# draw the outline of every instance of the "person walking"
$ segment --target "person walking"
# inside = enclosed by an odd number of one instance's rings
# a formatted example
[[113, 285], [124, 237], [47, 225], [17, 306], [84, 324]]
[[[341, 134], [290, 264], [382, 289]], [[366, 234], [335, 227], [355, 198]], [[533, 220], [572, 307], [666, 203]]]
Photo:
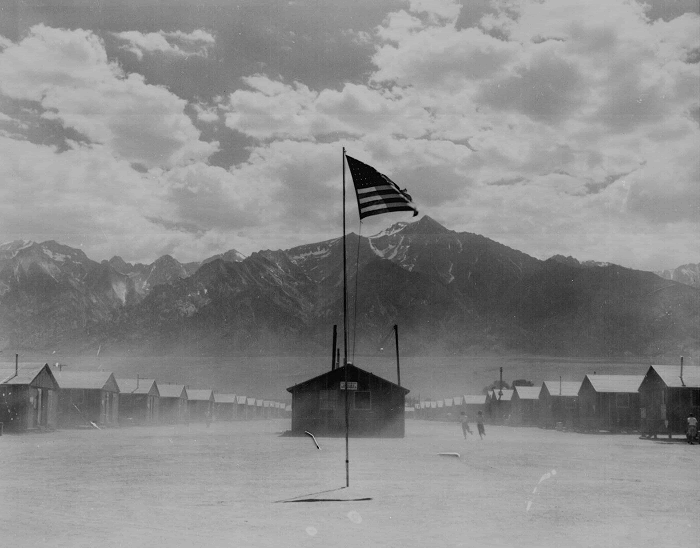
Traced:
[[690, 413], [687, 419], [687, 429], [686, 434], [688, 443], [692, 445], [698, 434], [698, 428], [697, 430], [698, 421], [694, 414]]
[[478, 432], [480, 436], [480, 440], [481, 439], [486, 435], [485, 432], [483, 415], [482, 411], [478, 411], [477, 418], [477, 424]]
[[465, 412], [461, 412], [461, 426], [464, 438], [466, 441], [467, 435], [467, 431], [470, 435], [474, 435], [469, 426], [468, 419], [468, 418]]

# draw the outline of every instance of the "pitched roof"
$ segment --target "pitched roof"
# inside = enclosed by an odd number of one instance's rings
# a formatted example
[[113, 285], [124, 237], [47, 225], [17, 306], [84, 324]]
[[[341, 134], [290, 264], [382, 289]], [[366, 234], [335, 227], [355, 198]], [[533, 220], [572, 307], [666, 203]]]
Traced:
[[172, 384], [168, 383], [162, 384], [158, 383], [158, 388], [161, 398], [179, 398], [184, 396], [185, 400], [187, 398], [187, 394], [184, 385], [178, 384]]
[[683, 366], [683, 380], [681, 383], [680, 372], [680, 365], [652, 365], [649, 369], [654, 369], [659, 376], [668, 387], [676, 388], [683, 387], [689, 387], [696, 388], [700, 387], [700, 366]]
[[463, 397], [465, 405], [481, 405], [485, 404], [486, 400], [486, 395], [464, 395]]
[[535, 386], [531, 387], [527, 386], [516, 386], [514, 390], [517, 394], [519, 399], [524, 400], [534, 400], [539, 399], [540, 392], [541, 390], [541, 386]]
[[210, 401], [212, 397], [212, 390], [206, 389], [194, 389], [186, 388], [188, 400], [193, 401]]
[[15, 367], [13, 363], [11, 367], [3, 366], [0, 370], [0, 384], [19, 385], [28, 385], [32, 383], [41, 372], [48, 364], [42, 363], [23, 363], [18, 365], [17, 370], [17, 375], [15, 375]]
[[644, 375], [586, 375], [585, 379], [589, 381], [596, 392], [603, 393], [637, 393], [644, 378]]
[[142, 394], [146, 395], [152, 393], [153, 390], [157, 396], [159, 393], [155, 379], [136, 378], [116, 378], [120, 391], [120, 394]]
[[348, 364], [330, 371], [329, 371], [288, 388], [287, 389], [288, 392], [293, 393], [297, 389], [302, 388], [306, 385], [316, 382], [322, 378], [328, 376], [338, 377], [339, 379], [344, 376], [345, 367], [347, 367], [348, 373], [353, 374], [360, 374], [367, 375], [387, 384], [404, 391], [404, 394], [408, 394], [410, 390], [400, 386], [390, 381], [358, 367], [352, 364]]
[[492, 398], [501, 401], [511, 401], [514, 391], [509, 389], [498, 389], [498, 390], [494, 388], [492, 391]]
[[214, 395], [214, 403], [220, 403], [235, 404], [237, 400], [235, 394], [223, 394], [215, 392]]
[[119, 392], [119, 387], [111, 372], [97, 371], [60, 371], [57, 373], [53, 373], [61, 389], [94, 389], [101, 390], [110, 388], [110, 383], [113, 383], [113, 387], [116, 388], [115, 392]]
[[583, 382], [578, 382], [564, 381], [560, 383], [560, 381], [544, 381], [544, 385], [546, 386], [548, 391], [551, 396], [560, 397], [577, 397], [580, 388]]

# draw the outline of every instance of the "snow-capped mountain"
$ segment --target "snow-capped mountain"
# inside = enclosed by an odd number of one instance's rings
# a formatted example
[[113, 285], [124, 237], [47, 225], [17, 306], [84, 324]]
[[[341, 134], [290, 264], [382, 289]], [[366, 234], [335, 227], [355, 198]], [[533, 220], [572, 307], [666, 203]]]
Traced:
[[695, 287], [700, 288], [700, 263], [696, 264], [688, 264], [680, 266], [674, 269], [664, 270], [655, 273], [663, 278]]
[[202, 265], [219, 259], [225, 262], [230, 262], [234, 263], [243, 261], [246, 256], [234, 249], [232, 249], [223, 253], [215, 255], [204, 260], [201, 264]]
[[[641, 271], [558, 256], [544, 262], [479, 235], [452, 231], [427, 216], [414, 223], [398, 223], [369, 238], [351, 234], [346, 238], [349, 289], [348, 310], [358, 351], [371, 351], [395, 322], [401, 325], [403, 352], [416, 354], [505, 353], [510, 352], [591, 356], [627, 355], [649, 356], [667, 352], [690, 352], [700, 350], [700, 290]], [[102, 345], [102, 352], [246, 354], [325, 353], [332, 324], [342, 324], [342, 238], [337, 238], [283, 250], [261, 251], [244, 258], [234, 250], [198, 263], [182, 264], [167, 255], [148, 265], [127, 263], [118, 257], [97, 264], [78, 250], [52, 242], [14, 242], [0, 246], [0, 339], [6, 347], [38, 349], [61, 343], [79, 350]]]
[[121, 257], [115, 256], [107, 262], [117, 271], [128, 276], [133, 282], [136, 292], [142, 297], [146, 295], [151, 291], [153, 287], [179, 279], [187, 277], [194, 273], [201, 263], [189, 263], [183, 264], [178, 261], [169, 255], [165, 255], [148, 265], [140, 263], [133, 264], [124, 262]]

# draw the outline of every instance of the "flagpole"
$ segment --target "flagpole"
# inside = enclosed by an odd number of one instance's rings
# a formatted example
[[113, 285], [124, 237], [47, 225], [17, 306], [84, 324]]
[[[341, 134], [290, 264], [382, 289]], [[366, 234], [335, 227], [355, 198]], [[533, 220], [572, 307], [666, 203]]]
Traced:
[[400, 371], [399, 348], [398, 325], [394, 324], [395, 338], [396, 353], [397, 375], [397, 382], [398, 386], [401, 386]]
[[342, 210], [343, 214], [343, 318], [344, 340], [344, 357], [345, 401], [345, 435], [346, 457], [345, 461], [346, 467], [346, 487], [349, 487], [349, 424], [348, 387], [348, 375], [347, 371], [348, 347], [347, 312], [347, 289], [346, 246], [346, 213], [345, 209], [346, 195], [345, 168], [345, 146], [342, 150], [343, 156], [342, 160], [343, 164], [342, 175], [343, 185], [343, 206]]

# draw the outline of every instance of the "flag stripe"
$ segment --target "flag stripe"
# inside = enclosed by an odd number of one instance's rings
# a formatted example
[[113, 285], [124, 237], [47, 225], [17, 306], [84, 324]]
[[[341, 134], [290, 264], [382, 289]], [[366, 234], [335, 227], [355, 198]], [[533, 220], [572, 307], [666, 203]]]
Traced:
[[357, 194], [369, 194], [377, 192], [387, 192], [396, 193], [396, 189], [389, 185], [378, 185], [375, 186], [357, 189]]
[[411, 206], [402, 206], [389, 209], [382, 207], [381, 209], [373, 210], [364, 210], [361, 216], [361, 219], [371, 216], [396, 211], [413, 211], [415, 215], [416, 209]]
[[405, 204], [401, 204], [391, 205], [388, 208], [386, 204], [376, 204], [365, 207], [363, 207], [363, 211], [367, 212], [370, 211], [386, 210], [388, 209], [393, 211], [397, 211], [414, 210], [413, 207], [404, 203]]
[[359, 204], [363, 209], [370, 205], [383, 204], [389, 205], [390, 204], [407, 204], [406, 200], [398, 197], [380, 197], [375, 196], [364, 198], [359, 200]]
[[395, 211], [413, 211], [415, 216], [418, 212], [409, 195], [398, 187], [393, 181], [370, 166], [350, 157], [346, 156], [355, 187], [358, 204], [360, 219], [370, 216]]

